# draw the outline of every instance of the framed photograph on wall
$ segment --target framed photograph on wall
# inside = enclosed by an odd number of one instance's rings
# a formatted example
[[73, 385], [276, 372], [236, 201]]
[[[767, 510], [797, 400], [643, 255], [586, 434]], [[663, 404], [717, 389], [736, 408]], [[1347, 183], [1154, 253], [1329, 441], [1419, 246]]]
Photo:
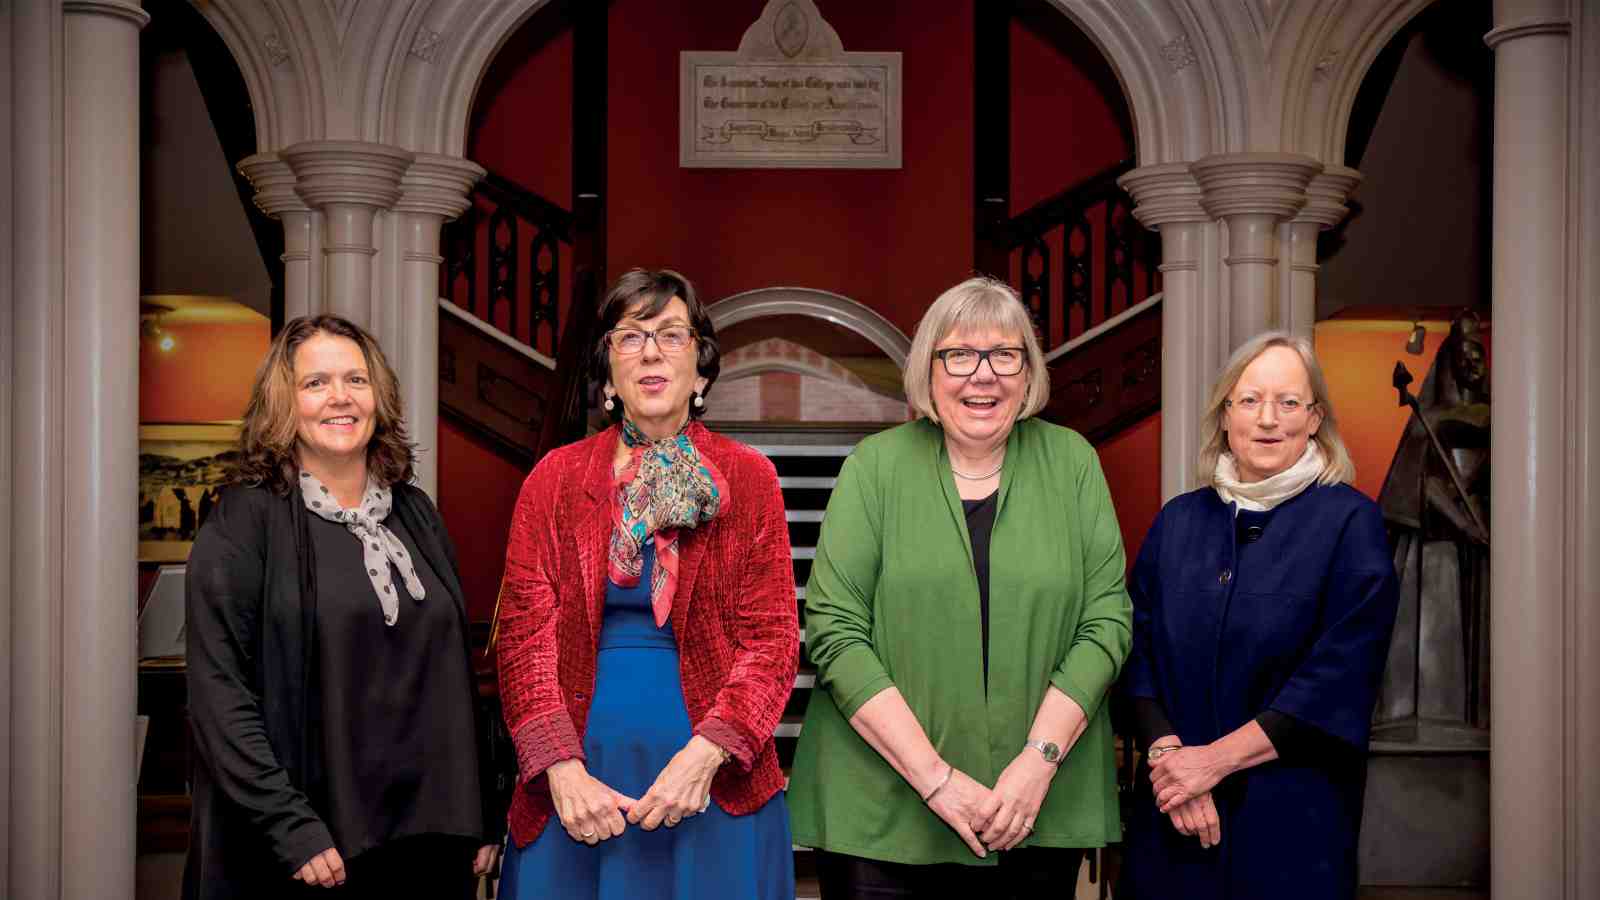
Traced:
[[216, 502], [228, 465], [235, 455], [240, 428], [238, 421], [188, 424], [144, 424], [140, 425], [138, 528], [138, 559], [142, 562], [186, 562], [195, 535]]

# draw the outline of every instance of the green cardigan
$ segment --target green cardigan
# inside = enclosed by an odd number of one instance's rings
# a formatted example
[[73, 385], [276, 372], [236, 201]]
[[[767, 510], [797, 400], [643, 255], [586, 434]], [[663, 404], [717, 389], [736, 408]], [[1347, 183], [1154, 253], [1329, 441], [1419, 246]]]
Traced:
[[989, 787], [1021, 750], [1047, 686], [1053, 684], [1084, 709], [1090, 724], [1061, 764], [1024, 846], [1097, 847], [1120, 839], [1112, 731], [1103, 701], [1129, 650], [1132, 608], [1124, 585], [1124, 554], [1113, 506], [1095, 451], [1077, 432], [1030, 418], [1016, 424], [1008, 441], [990, 549], [990, 660], [988, 697], [983, 686], [979, 593], [963, 511], [939, 427], [924, 419], [866, 438], [846, 460], [828, 506], [806, 594], [806, 644], [819, 675], [796, 752], [788, 797], [796, 843], [892, 862], [996, 864], [997, 853], [979, 860], [847, 721], [867, 700], [888, 687], [897, 687], [943, 759]]

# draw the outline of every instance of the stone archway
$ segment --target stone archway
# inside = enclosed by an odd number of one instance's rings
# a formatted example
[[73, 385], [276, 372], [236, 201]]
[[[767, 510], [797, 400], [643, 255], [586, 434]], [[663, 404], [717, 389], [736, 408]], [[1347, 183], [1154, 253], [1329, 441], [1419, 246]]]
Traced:
[[871, 342], [903, 370], [910, 348], [910, 339], [884, 317], [868, 307], [845, 296], [818, 289], [797, 287], [771, 287], [742, 292], [710, 304], [707, 309], [714, 325], [719, 329], [752, 319], [781, 315], [796, 315], [816, 317], [846, 328]]
[[773, 287], [743, 292], [708, 305], [708, 311], [723, 347], [723, 370], [717, 386], [719, 416], [743, 422], [854, 422], [888, 424], [906, 420], [911, 414], [902, 391], [902, 374], [910, 348], [910, 339], [877, 312], [845, 296], [813, 288]]

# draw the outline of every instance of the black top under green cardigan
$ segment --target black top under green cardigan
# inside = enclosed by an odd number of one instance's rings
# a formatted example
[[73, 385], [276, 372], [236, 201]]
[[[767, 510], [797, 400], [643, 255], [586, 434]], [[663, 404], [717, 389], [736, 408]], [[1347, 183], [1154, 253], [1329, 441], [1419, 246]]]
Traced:
[[[327, 809], [318, 699], [316, 567], [308, 513], [297, 492], [282, 497], [260, 487], [227, 488], [196, 539], [188, 564], [186, 641], [190, 717], [197, 753], [193, 776], [190, 845], [184, 880], [184, 900], [214, 900], [279, 894], [302, 864], [336, 843], [318, 810]], [[393, 514], [442, 583], [460, 618], [461, 650], [458, 663], [467, 671], [466, 685], [474, 685], [465, 609], [453, 548], [435, 507], [422, 491], [410, 485], [395, 485]], [[474, 692], [467, 690], [459, 700], [475, 711], [485, 842], [496, 840], [505, 819], [493, 775], [482, 763], [488, 750]]]

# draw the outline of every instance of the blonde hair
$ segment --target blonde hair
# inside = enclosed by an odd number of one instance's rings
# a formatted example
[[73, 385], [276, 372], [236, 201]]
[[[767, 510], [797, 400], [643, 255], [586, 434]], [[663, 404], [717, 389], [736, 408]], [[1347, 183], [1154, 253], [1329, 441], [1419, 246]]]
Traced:
[[1201, 421], [1201, 445], [1197, 473], [1200, 484], [1208, 485], [1213, 482], [1218, 458], [1228, 450], [1225, 424], [1228, 399], [1247, 367], [1266, 351], [1275, 347], [1286, 347], [1295, 351], [1305, 367], [1312, 392], [1312, 403], [1321, 415], [1321, 422], [1312, 438], [1323, 453], [1325, 465], [1317, 480], [1324, 485], [1353, 482], [1356, 474], [1355, 465], [1339, 433], [1334, 409], [1328, 396], [1326, 381], [1309, 340], [1281, 331], [1269, 331], [1251, 338], [1233, 352], [1211, 387]]
[[1018, 420], [1034, 415], [1044, 407], [1049, 397], [1049, 375], [1031, 318], [1014, 290], [1003, 282], [988, 277], [974, 277], [960, 283], [942, 293], [926, 311], [915, 332], [903, 376], [903, 384], [907, 401], [917, 413], [936, 424], [940, 422], [931, 394], [932, 368], [936, 344], [955, 332], [988, 329], [1020, 335], [1026, 350], [1025, 374], [1027, 382]]

